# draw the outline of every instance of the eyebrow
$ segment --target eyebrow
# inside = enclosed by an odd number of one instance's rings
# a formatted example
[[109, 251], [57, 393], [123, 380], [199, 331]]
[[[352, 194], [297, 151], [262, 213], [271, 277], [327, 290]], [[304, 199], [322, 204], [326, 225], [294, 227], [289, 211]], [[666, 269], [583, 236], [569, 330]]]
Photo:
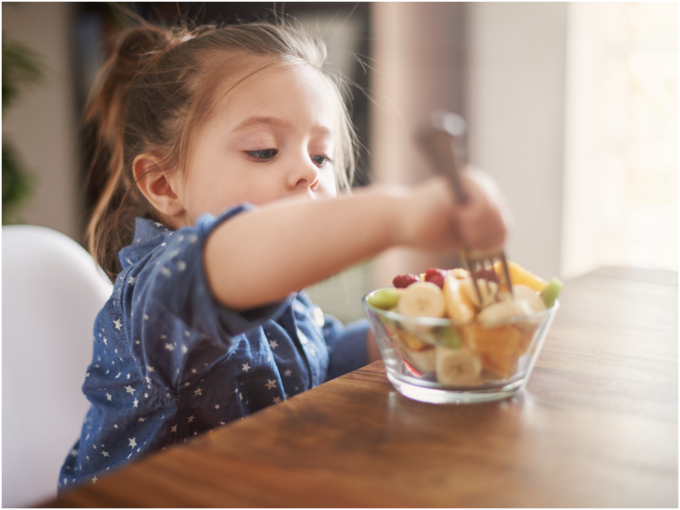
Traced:
[[[234, 132], [247, 130], [253, 128], [267, 126], [287, 128], [292, 128], [291, 124], [287, 121], [275, 117], [259, 116], [254, 116], [246, 119], [233, 129]], [[312, 129], [324, 135], [332, 135], [333, 133], [331, 129], [321, 125], [317, 125]]]

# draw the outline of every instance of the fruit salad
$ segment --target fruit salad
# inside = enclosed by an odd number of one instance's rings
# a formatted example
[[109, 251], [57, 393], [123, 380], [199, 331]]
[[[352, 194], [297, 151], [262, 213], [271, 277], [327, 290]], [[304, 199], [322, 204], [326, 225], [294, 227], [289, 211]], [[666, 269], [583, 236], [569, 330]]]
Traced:
[[[395, 276], [392, 286], [368, 294], [366, 301], [370, 306], [390, 313], [381, 314], [380, 320], [388, 337], [394, 344], [409, 371], [417, 377], [425, 377], [438, 383], [453, 386], [474, 386], [489, 381], [508, 380], [518, 371], [518, 365], [532, 345], [535, 334], [542, 321], [545, 311], [553, 306], [562, 288], [562, 282], [556, 278], [545, 281], [513, 262], [509, 262], [508, 267], [512, 284], [512, 293], [506, 284], [478, 279], [478, 294], [469, 271], [460, 268], [449, 270], [431, 268], [421, 275], [406, 274]], [[499, 263], [491, 269], [496, 273], [498, 282], [506, 282]]]

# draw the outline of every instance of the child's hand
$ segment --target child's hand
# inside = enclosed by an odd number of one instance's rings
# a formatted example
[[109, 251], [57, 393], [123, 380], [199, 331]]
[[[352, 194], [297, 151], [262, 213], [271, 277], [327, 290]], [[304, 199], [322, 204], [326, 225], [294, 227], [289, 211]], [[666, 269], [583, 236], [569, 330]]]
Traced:
[[464, 206], [457, 205], [455, 221], [460, 241], [463, 247], [483, 250], [497, 247], [506, 243], [507, 231], [513, 220], [506, 201], [495, 181], [486, 173], [474, 168], [467, 168], [461, 175], [462, 184], [468, 196], [468, 201]]
[[418, 186], [414, 191], [409, 204], [402, 214], [402, 244], [428, 249], [447, 250], [458, 248], [489, 249], [504, 244], [506, 237], [508, 224], [512, 221], [504, 198], [494, 181], [486, 173], [473, 169], [468, 169], [461, 173], [461, 181], [468, 198], [466, 205], [458, 204], [446, 180], [441, 177], [435, 177]]

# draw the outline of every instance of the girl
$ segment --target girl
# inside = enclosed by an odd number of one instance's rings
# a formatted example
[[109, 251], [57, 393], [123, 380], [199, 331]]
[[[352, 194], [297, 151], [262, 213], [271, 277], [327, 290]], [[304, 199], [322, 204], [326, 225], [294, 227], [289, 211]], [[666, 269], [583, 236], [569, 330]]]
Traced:
[[95, 125], [97, 142], [92, 178], [105, 178], [106, 186], [89, 225], [90, 251], [115, 282], [112, 295], [95, 321], [93, 361], [86, 374], [83, 390], [92, 404], [78, 441], [63, 464], [58, 489], [95, 482], [107, 472], [148, 453], [164, 449], [276, 403], [379, 358], [365, 321], [346, 328], [311, 303], [302, 289], [389, 247], [406, 246], [449, 251], [464, 245], [484, 249], [503, 243], [505, 230], [496, 190], [484, 178], [468, 172], [463, 179], [471, 200], [463, 207], [456, 206], [445, 182], [436, 177], [414, 188], [369, 188], [336, 197], [338, 188], [348, 188], [353, 169], [352, 130], [337, 84], [324, 69], [325, 48], [302, 33], [286, 26], [259, 23], [172, 31], [146, 26], [127, 30], [104, 69], [86, 118]]

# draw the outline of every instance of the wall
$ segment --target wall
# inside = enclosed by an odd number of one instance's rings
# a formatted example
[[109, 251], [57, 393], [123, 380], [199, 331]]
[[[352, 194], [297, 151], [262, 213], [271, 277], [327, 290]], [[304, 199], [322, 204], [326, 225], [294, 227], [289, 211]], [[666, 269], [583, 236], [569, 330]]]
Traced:
[[3, 138], [12, 140], [25, 165], [35, 177], [33, 196], [26, 202], [19, 214], [25, 223], [45, 226], [59, 231], [79, 241], [80, 237], [80, 190], [78, 182], [78, 162], [77, 121], [74, 103], [74, 86], [71, 70], [70, 37], [73, 3], [2, 3], [3, 36], [8, 39], [19, 41], [43, 56], [44, 81], [27, 89], [16, 105], [8, 111], [3, 121]]
[[[369, 160], [373, 182], [384, 184], [412, 184], [421, 181], [431, 174], [429, 167], [414, 146], [413, 137], [417, 128], [434, 109], [445, 109], [465, 114], [464, 94], [465, 38], [464, 22], [467, 5], [462, 3], [398, 3], [388, 2], [372, 4], [373, 68], [370, 91], [373, 103], [371, 114], [371, 156]], [[374, 266], [374, 287], [389, 285], [395, 274], [406, 272], [421, 272], [432, 266], [451, 267], [453, 258], [404, 249], [393, 249], [376, 258]]]
[[564, 140], [564, 113], [565, 95], [567, 3], [471, 3], [469, 11], [467, 102], [470, 133], [470, 158], [472, 162], [489, 172], [497, 181], [510, 203], [516, 223], [506, 247], [507, 256], [545, 278], [560, 274]]

